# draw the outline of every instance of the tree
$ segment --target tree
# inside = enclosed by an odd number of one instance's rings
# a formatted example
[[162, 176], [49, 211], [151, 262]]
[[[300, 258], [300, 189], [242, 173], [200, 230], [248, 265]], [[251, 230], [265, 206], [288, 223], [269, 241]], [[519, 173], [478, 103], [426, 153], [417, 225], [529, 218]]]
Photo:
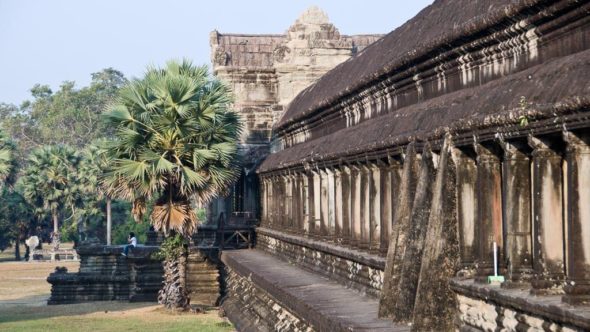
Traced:
[[[133, 213], [138, 217], [145, 213], [147, 200], [155, 199], [150, 219], [155, 229], [164, 232], [168, 238], [167, 243], [186, 243], [177, 239], [192, 236], [197, 224], [193, 201], [205, 203], [217, 195], [226, 192], [239, 174], [237, 162], [237, 144], [242, 127], [237, 114], [230, 109], [232, 98], [229, 88], [217, 80], [209, 79], [207, 67], [195, 67], [188, 60], [180, 62], [170, 61], [164, 69], [149, 68], [144, 78], [134, 80], [122, 89], [116, 102], [108, 108], [105, 117], [115, 129], [114, 138], [108, 145], [109, 153], [113, 160], [112, 167], [105, 179], [115, 196], [133, 201]], [[178, 282], [178, 274], [183, 272], [182, 256], [176, 249], [173, 254], [166, 256], [166, 276], [164, 288], [160, 292], [159, 301], [169, 308], [187, 307], [189, 299]]]
[[10, 139], [6, 137], [2, 131], [0, 131], [0, 190], [5, 185], [11, 185], [15, 183], [17, 170], [16, 157], [16, 145]]
[[0, 205], [0, 252], [13, 244], [15, 248], [15, 258], [18, 262], [21, 258], [20, 251], [20, 243], [24, 242], [27, 236], [31, 234], [34, 230], [36, 225], [36, 220], [32, 212], [32, 207], [27, 203], [18, 190], [8, 190], [5, 188], [1, 191], [0, 200], [3, 202]]
[[127, 81], [122, 73], [112, 68], [107, 68], [99, 72], [92, 74], [92, 80], [89, 86], [77, 89], [73, 81], [65, 81], [57, 91], [53, 91], [46, 85], [37, 84], [31, 89], [32, 101], [24, 101], [20, 107], [13, 105], [0, 103], [0, 126], [18, 142], [20, 150], [27, 154], [34, 148], [44, 145], [53, 145], [62, 144], [82, 148], [99, 138], [110, 136], [111, 130], [101, 120], [101, 115], [106, 105], [112, 102], [118, 91]]
[[78, 171], [83, 161], [83, 157], [69, 146], [44, 146], [33, 151], [30, 156], [22, 179], [24, 197], [35, 209], [36, 214], [40, 216], [50, 215], [53, 222], [53, 244], [56, 249], [59, 245], [59, 216], [69, 212], [69, 218], [73, 217], [77, 207], [81, 205], [82, 198], [89, 190], [81, 180]]

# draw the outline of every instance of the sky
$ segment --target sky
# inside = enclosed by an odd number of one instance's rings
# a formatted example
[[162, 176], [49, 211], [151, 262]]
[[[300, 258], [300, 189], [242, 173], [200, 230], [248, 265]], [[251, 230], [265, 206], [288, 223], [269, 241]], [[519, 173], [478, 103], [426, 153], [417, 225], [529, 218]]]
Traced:
[[78, 88], [88, 85], [92, 73], [111, 67], [121, 71], [128, 77], [140, 77], [148, 65], [163, 65], [167, 60], [189, 58], [196, 64], [210, 64], [209, 34], [213, 29], [223, 33], [281, 34], [285, 32], [301, 13], [310, 6], [316, 5], [325, 11], [340, 33], [348, 35], [374, 33], [386, 33], [401, 25], [433, 1], [431, 0], [354, 0], [212, 0], [205, 1], [191, 0], [86, 0], [0, 0], [0, 102], [19, 104], [24, 100], [31, 99], [29, 90], [35, 83], [48, 84], [55, 92], [63, 81], [75, 81]]

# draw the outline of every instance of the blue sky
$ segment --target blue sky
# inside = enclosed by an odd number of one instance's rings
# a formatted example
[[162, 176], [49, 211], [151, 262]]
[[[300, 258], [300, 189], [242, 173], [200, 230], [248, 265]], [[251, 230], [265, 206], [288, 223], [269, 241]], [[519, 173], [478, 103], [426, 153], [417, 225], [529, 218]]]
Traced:
[[236, 0], [210, 1], [168, 0], [164, 1], [144, 0], [102, 0], [98, 1], [66, 0], [0, 0], [0, 102], [19, 104], [30, 97], [29, 89], [36, 83], [49, 84], [55, 91], [64, 80], [75, 81], [78, 87], [89, 84], [91, 73], [110, 67], [121, 70], [127, 77], [140, 76], [148, 64], [164, 64], [168, 59], [188, 57], [197, 64], [210, 63], [209, 32], [215, 29], [228, 33], [283, 33], [305, 9], [312, 5], [316, 5], [323, 9], [342, 34], [385, 33], [404, 23], [433, 1], [429, 0], [398, 1], [394, 0], [367, 0], [361, 1], [339, 0]]

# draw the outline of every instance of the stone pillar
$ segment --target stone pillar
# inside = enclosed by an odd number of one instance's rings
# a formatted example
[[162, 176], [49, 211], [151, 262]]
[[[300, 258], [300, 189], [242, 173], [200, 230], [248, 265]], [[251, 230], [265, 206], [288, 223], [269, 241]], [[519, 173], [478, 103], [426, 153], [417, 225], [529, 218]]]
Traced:
[[500, 144], [504, 152], [504, 157], [502, 163], [502, 185], [504, 201], [503, 213], [504, 227], [506, 274], [507, 280], [504, 286], [510, 286], [514, 283], [528, 282], [532, 276], [531, 202], [530, 161], [528, 154], [528, 147], [525, 142], [507, 142], [501, 141]]
[[306, 187], [305, 182], [306, 178], [304, 174], [300, 173], [297, 173], [297, 187], [298, 195], [297, 193], [298, 201], [298, 217], [297, 222], [298, 234], [305, 234], [304, 230], [307, 211], [306, 210]]
[[567, 143], [566, 155], [567, 167], [567, 189], [566, 193], [567, 201], [567, 253], [567, 282], [564, 288], [566, 294], [563, 298], [564, 302], [571, 304], [590, 304], [590, 134], [584, 133], [564, 132], [564, 139]]
[[359, 246], [361, 239], [361, 173], [359, 167], [352, 167], [351, 170], [351, 245], [357, 247]]
[[379, 252], [383, 254], [387, 252], [389, 237], [391, 229], [393, 207], [392, 202], [392, 185], [393, 169], [388, 165], [382, 165], [380, 171], [381, 175], [380, 180], [381, 204], [381, 227]]
[[312, 231], [313, 225], [313, 220], [315, 217], [315, 213], [314, 184], [314, 176], [313, 172], [308, 171], [305, 176], [307, 195], [306, 194], [307, 200], [307, 210], [305, 222], [304, 227], [304, 231], [305, 235], [310, 235]]
[[369, 249], [370, 243], [371, 221], [371, 197], [370, 193], [372, 178], [371, 171], [367, 166], [363, 165], [360, 170], [360, 205], [361, 215], [360, 219], [361, 229], [361, 237], [360, 241], [359, 248], [364, 249]]
[[335, 193], [335, 172], [331, 169], [326, 169], [327, 179], [327, 207], [328, 207], [326, 223], [326, 236], [329, 241], [334, 241], [335, 239], [336, 210]]
[[454, 163], [456, 165], [457, 209], [457, 213], [459, 232], [459, 237], [461, 264], [462, 269], [461, 273], [466, 277], [471, 276], [474, 272], [475, 262], [477, 255], [475, 225], [477, 221], [477, 176], [476, 155], [474, 150], [470, 147], [452, 148], [451, 152]]
[[284, 203], [283, 222], [284, 230], [291, 232], [293, 229], [293, 186], [292, 177], [290, 174], [283, 177], [284, 195]]
[[562, 188], [562, 157], [555, 151], [558, 143], [554, 140], [529, 137], [529, 144], [532, 148], [533, 165], [532, 169], [533, 187], [533, 261], [534, 277], [531, 282], [533, 287], [531, 294], [550, 294], [562, 292], [561, 284], [564, 280], [564, 246]]
[[451, 139], [447, 137], [441, 152], [435, 181], [432, 186], [432, 201], [421, 263], [419, 280], [414, 307], [412, 322], [412, 331], [453, 331], [457, 305], [455, 293], [450, 289], [449, 282], [455, 275], [459, 268], [460, 260], [458, 234], [456, 190], [456, 172], [451, 153]]
[[404, 255], [406, 239], [408, 235], [410, 224], [410, 216], [414, 200], [418, 169], [419, 162], [421, 158], [415, 151], [414, 143], [410, 143], [406, 149], [404, 156], [402, 174], [399, 191], [395, 205], [396, 207], [393, 213], [394, 220], [388, 249], [384, 274], [384, 279], [379, 306], [379, 317], [391, 317], [393, 313], [396, 299], [398, 295], [397, 291], [401, 270], [401, 264]]
[[337, 168], [334, 171], [334, 196], [335, 206], [334, 204], [335, 212], [335, 229], [334, 242], [340, 244], [343, 242], [343, 199], [342, 176], [342, 171]]
[[276, 211], [274, 209], [274, 177], [270, 175], [267, 179], [268, 202], [267, 220], [268, 222], [266, 226], [266, 227], [273, 228], [274, 223], [274, 219]]
[[392, 316], [394, 322], [409, 322], [412, 318], [418, 284], [425, 238], [428, 227], [433, 194], [435, 190], [433, 187], [436, 177], [435, 165], [438, 155], [433, 154], [428, 143], [424, 147], [414, 199], [410, 216], [409, 230], [404, 245], [405, 248], [403, 257], [400, 263], [400, 270], [399, 281], [395, 292], [396, 296], [394, 308]]
[[373, 165], [369, 168], [370, 172], [369, 192], [370, 212], [370, 250], [373, 252], [378, 252], [381, 245], [381, 233], [382, 229], [381, 220], [381, 209], [383, 205], [383, 199], [381, 189], [381, 168], [376, 165]]
[[291, 219], [290, 227], [290, 231], [297, 234], [298, 228], [298, 189], [297, 176], [295, 172], [290, 175], [291, 191], [290, 189], [291, 196], [291, 200], [290, 221]]
[[321, 238], [326, 239], [328, 234], [329, 207], [328, 192], [329, 192], [328, 183], [328, 171], [324, 169], [320, 171], [321, 193], [321, 213], [320, 228], [319, 232]]
[[476, 280], [486, 282], [489, 275], [493, 275], [493, 242], [496, 242], [498, 246], [498, 263], [502, 262], [503, 258], [501, 254], [503, 250], [502, 210], [501, 165], [499, 148], [494, 145], [488, 145], [476, 144], [475, 149], [477, 156], [477, 181], [478, 221], [475, 225], [477, 237], [476, 243], [477, 247], [477, 263]]
[[262, 191], [261, 195], [262, 199], [261, 200], [262, 205], [261, 224], [265, 226], [268, 222], [268, 197], [267, 180], [265, 177], [261, 177], [261, 191]]
[[351, 211], [351, 169], [348, 167], [343, 167], [341, 174], [342, 198], [341, 202], [342, 220], [342, 243], [346, 245], [346, 244], [350, 244], [351, 240], [351, 218], [352, 220]]
[[307, 176], [303, 173], [299, 173], [298, 178], [299, 176], [299, 233], [303, 235], [305, 234], [306, 225], [307, 221], [307, 217], [309, 212], [307, 206]]
[[322, 191], [321, 180], [319, 171], [315, 171], [313, 176], [314, 188], [313, 193], [314, 191], [314, 216], [313, 221], [310, 228], [310, 234], [314, 237], [320, 237], [320, 224], [322, 217], [322, 199], [321, 201]]

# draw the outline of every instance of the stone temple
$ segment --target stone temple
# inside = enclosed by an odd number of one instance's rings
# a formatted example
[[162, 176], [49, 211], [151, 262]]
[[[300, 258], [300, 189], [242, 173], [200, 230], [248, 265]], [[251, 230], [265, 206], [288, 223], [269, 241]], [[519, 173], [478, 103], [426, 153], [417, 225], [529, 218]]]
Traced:
[[211, 54], [214, 74], [222, 80], [230, 84], [235, 95], [235, 109], [242, 115], [245, 125], [241, 146], [242, 150], [244, 171], [242, 176], [229, 197], [215, 201], [210, 207], [210, 220], [215, 222], [222, 212], [227, 216], [248, 214], [260, 218], [258, 179], [255, 173], [255, 169], [269, 152], [272, 127], [282, 116], [287, 106], [295, 96], [331, 69], [355, 55], [368, 45], [379, 39], [382, 35], [367, 35], [347, 36], [341, 35], [336, 27], [330, 23], [327, 15], [317, 7], [311, 7], [301, 15], [284, 35], [261, 35], [227, 34], [214, 31], [210, 34]]
[[210, 35], [215, 75], [231, 85], [236, 93], [236, 107], [248, 125], [243, 137], [244, 175], [229, 198], [213, 203], [211, 215], [250, 213], [259, 221], [253, 250], [223, 250], [217, 259], [224, 311], [239, 331], [590, 331], [590, 0], [436, 0], [405, 24], [383, 36], [342, 36], [317, 7], [303, 14], [284, 35], [237, 35], [214, 32]]

